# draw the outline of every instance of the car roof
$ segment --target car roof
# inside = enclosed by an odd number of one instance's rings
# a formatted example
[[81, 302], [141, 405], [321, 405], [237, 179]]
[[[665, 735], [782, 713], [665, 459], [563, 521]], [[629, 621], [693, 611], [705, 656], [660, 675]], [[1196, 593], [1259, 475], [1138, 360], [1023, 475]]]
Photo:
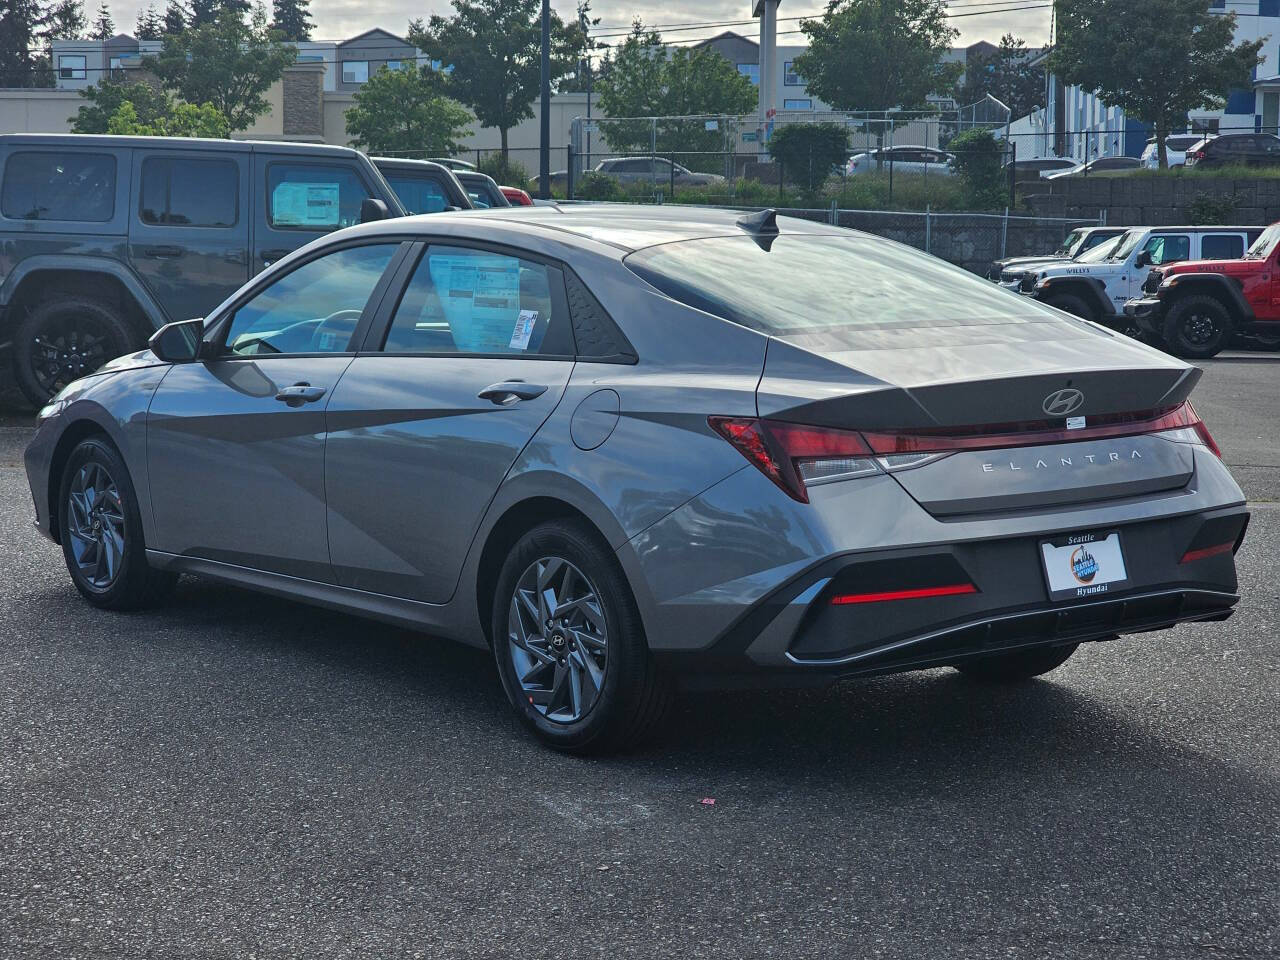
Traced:
[[409, 172], [417, 171], [421, 172], [428, 171], [442, 173], [453, 173], [447, 167], [434, 161], [406, 158], [384, 157], [369, 157], [380, 170], [387, 169]]
[[332, 145], [253, 140], [233, 140], [200, 138], [104, 135], [100, 134], [24, 134], [0, 134], [0, 143], [9, 144], [64, 148], [94, 146], [157, 149], [178, 149], [217, 152], [246, 152], [269, 151], [273, 153], [306, 156], [340, 156], [346, 158], [363, 155], [352, 148]]

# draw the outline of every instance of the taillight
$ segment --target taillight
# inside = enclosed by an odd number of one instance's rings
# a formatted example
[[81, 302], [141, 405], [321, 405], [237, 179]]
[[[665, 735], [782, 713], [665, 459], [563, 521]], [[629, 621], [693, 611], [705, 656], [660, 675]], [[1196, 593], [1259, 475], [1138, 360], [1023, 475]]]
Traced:
[[709, 425], [731, 443], [755, 466], [792, 498], [803, 503], [809, 502], [805, 484], [869, 475], [878, 472], [877, 464], [867, 455], [871, 452], [858, 432], [823, 427], [809, 426], [761, 419], [712, 416], [708, 418]]

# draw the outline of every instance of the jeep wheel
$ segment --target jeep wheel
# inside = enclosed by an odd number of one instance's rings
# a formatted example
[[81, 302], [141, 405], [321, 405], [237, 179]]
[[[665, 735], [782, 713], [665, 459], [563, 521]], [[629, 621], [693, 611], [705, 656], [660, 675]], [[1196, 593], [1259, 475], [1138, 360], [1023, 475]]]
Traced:
[[1071, 294], [1061, 294], [1049, 298], [1046, 303], [1051, 306], [1086, 320], [1092, 321], [1096, 319], [1093, 311], [1082, 298]]
[[14, 333], [14, 378], [25, 397], [38, 408], [69, 383], [92, 372], [108, 361], [128, 351], [135, 339], [128, 324], [114, 309], [85, 298], [67, 297], [48, 300], [35, 307], [16, 326]]
[[1177, 302], [1168, 310], [1164, 327], [1164, 338], [1170, 352], [1181, 357], [1193, 359], [1205, 359], [1214, 356], [1224, 348], [1230, 337], [1234, 326], [1227, 310], [1219, 300], [1208, 295], [1188, 296]]

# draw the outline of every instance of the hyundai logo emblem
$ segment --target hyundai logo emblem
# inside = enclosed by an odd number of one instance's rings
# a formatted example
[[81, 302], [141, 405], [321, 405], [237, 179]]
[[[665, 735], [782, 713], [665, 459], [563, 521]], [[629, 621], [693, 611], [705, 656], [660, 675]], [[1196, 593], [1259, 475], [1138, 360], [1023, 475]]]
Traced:
[[1064, 388], [1050, 394], [1043, 400], [1042, 410], [1051, 417], [1061, 417], [1069, 415], [1081, 407], [1084, 402], [1084, 395], [1080, 390], [1072, 388]]

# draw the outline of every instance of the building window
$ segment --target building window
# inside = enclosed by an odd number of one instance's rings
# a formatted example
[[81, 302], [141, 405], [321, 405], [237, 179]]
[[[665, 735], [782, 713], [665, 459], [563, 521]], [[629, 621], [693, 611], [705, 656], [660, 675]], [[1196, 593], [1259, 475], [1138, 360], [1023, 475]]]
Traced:
[[1236, 89], [1229, 92], [1225, 109], [1225, 114], [1251, 114], [1255, 112], [1256, 99], [1254, 89]]
[[1226, 3], [1225, 0], [1211, 0], [1210, 5], [1210, 10], [1225, 10]]
[[813, 110], [813, 103], [811, 99], [784, 99], [783, 106], [783, 110]]
[[86, 79], [86, 55], [60, 55], [58, 59], [59, 67], [59, 79]]
[[1219, 118], [1193, 118], [1191, 122], [1191, 129], [1193, 133], [1217, 135], [1219, 132], [1220, 122]]
[[752, 84], [759, 86], [759, 63], [737, 63], [737, 71], [748, 78]]
[[784, 61], [783, 80], [784, 85], [789, 86], [802, 86], [803, 82], [798, 73], [794, 70], [793, 65], [794, 61]]
[[1258, 14], [1261, 17], [1280, 17], [1280, 0], [1260, 0]]
[[369, 77], [369, 61], [342, 61], [342, 82], [352, 84], [362, 84], [367, 82]]
[[400, 70], [402, 67], [402, 62], [399, 60], [389, 60], [384, 63], [388, 70]]

